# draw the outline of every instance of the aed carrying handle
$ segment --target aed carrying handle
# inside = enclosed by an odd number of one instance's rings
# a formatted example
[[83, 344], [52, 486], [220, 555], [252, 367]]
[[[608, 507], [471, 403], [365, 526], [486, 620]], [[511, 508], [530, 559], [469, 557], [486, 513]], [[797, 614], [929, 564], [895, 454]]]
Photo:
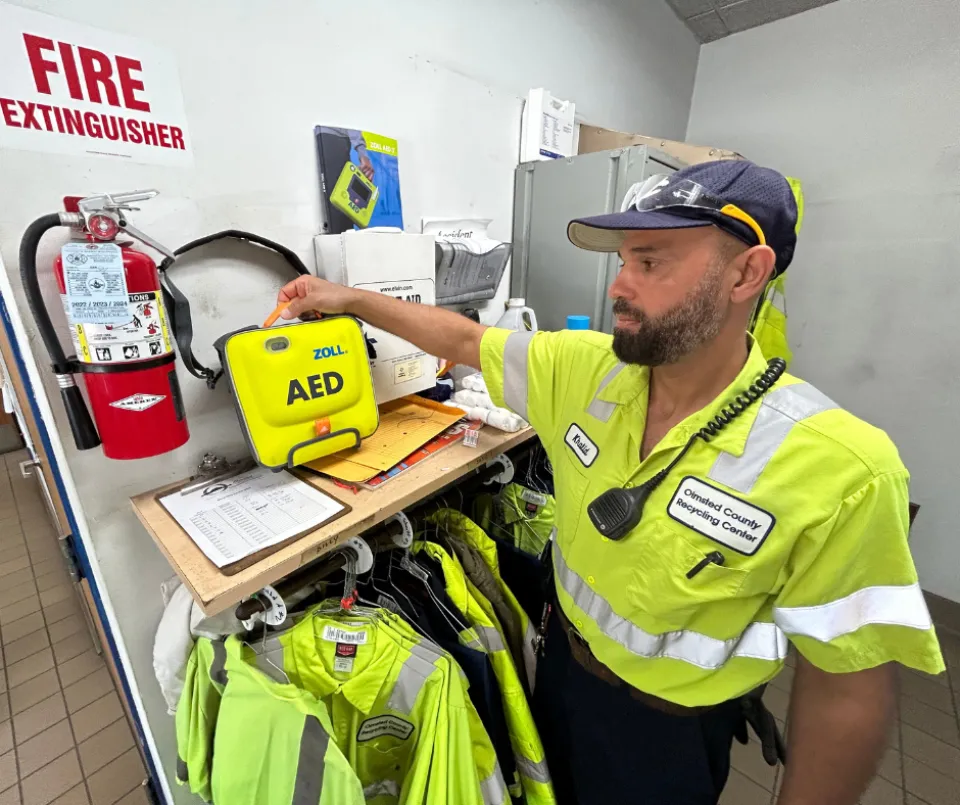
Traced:
[[42, 216], [29, 225], [21, 240], [19, 258], [21, 279], [29, 306], [50, 359], [60, 390], [61, 396], [76, 446], [80, 450], [88, 450], [100, 446], [101, 440], [82, 395], [74, 380], [75, 365], [66, 356], [52, 323], [41, 293], [36, 264], [39, 244], [45, 232], [59, 226], [77, 226], [83, 224], [80, 213], [60, 212]]
[[223, 372], [223, 367], [216, 371], [206, 367], [198, 361], [192, 350], [193, 330], [190, 304], [186, 297], [172, 281], [168, 273], [176, 258], [190, 251], [222, 239], [232, 239], [262, 247], [279, 254], [294, 270], [299, 277], [311, 274], [299, 256], [287, 247], [258, 235], [238, 230], [226, 230], [194, 240], [175, 250], [172, 257], [167, 257], [159, 266], [159, 276], [165, 304], [181, 358], [191, 375], [206, 382], [209, 389], [214, 389]]

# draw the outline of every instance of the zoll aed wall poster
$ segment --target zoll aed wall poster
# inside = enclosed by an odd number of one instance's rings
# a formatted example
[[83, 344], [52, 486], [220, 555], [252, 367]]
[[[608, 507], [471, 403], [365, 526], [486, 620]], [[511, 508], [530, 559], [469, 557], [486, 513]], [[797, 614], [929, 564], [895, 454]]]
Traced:
[[141, 40], [0, 2], [0, 147], [70, 154], [89, 154], [164, 165], [192, 165], [193, 157], [176, 62], [172, 53]]

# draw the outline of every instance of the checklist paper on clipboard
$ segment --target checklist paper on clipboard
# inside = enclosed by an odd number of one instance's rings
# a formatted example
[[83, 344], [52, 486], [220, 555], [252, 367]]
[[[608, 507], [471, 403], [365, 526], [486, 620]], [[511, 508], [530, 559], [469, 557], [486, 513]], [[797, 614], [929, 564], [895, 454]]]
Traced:
[[275, 473], [260, 466], [251, 470], [219, 480], [213, 479], [206, 485], [173, 492], [158, 498], [159, 502], [179, 524], [208, 559], [221, 569], [299, 536], [336, 518], [350, 508], [286, 471]]

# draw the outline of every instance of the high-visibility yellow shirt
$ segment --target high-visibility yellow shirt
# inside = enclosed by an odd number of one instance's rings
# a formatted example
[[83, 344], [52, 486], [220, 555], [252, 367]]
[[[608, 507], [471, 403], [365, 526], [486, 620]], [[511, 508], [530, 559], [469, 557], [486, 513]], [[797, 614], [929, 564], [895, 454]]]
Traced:
[[251, 665], [253, 651], [234, 636], [224, 640], [198, 639], [185, 671], [185, 683], [176, 714], [178, 755], [177, 780], [206, 801], [234, 805], [274, 805], [279, 802], [327, 805], [365, 805], [362, 784], [331, 736], [332, 727], [326, 708], [312, 695], [289, 684], [278, 684]]
[[[490, 395], [534, 425], [554, 468], [558, 532], [552, 553], [558, 602], [599, 660], [632, 686], [682, 705], [709, 705], [736, 697], [771, 679], [782, 666], [790, 640], [812, 664], [831, 672], [851, 672], [893, 661], [933, 674], [945, 668], [908, 547], [908, 474], [887, 435], [845, 411], [812, 386], [789, 374], [708, 442], [698, 441], [648, 498], [639, 525], [621, 541], [611, 541], [596, 531], [586, 506], [609, 488], [639, 485], [669, 465], [689, 439], [762, 373], [767, 364], [755, 343], [739, 376], [710, 404], [671, 429], [642, 462], [640, 456], [649, 392], [649, 368], [617, 363], [609, 335], [591, 332], [520, 333], [488, 328], [481, 346], [482, 369]], [[713, 552], [721, 553], [723, 565], [710, 562], [688, 577]]]
[[493, 506], [488, 507], [482, 517], [478, 517], [478, 524], [486, 531], [492, 520], [499, 528], [498, 535], [509, 535], [514, 545], [527, 553], [535, 556], [541, 554], [550, 538], [555, 522], [555, 501], [553, 496], [530, 489], [516, 483], [511, 483], [503, 487], [498, 496], [499, 500], [495, 510]]
[[[491, 743], [466, 693], [466, 683], [458, 667], [447, 654], [425, 638], [416, 639], [385, 612], [378, 620], [352, 622], [348, 619], [309, 615], [278, 640], [283, 644], [283, 667], [292, 683], [314, 694], [329, 708], [333, 736], [359, 778], [368, 803], [424, 803], [428, 805], [500, 805], [508, 801], [508, 793]], [[353, 656], [340, 656], [345, 649]]]

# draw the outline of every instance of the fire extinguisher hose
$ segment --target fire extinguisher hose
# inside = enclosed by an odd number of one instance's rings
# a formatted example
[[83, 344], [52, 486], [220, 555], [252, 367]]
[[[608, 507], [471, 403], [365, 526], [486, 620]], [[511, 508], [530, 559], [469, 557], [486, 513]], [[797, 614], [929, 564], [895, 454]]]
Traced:
[[100, 445], [101, 441], [80, 390], [74, 383], [72, 365], [66, 356], [53, 326], [43, 299], [37, 274], [36, 258], [39, 244], [44, 234], [51, 229], [63, 225], [60, 214], [52, 213], [38, 218], [28, 227], [21, 240], [19, 258], [21, 279], [29, 306], [51, 361], [53, 370], [57, 377], [61, 395], [76, 446], [81, 450], [91, 449]]

